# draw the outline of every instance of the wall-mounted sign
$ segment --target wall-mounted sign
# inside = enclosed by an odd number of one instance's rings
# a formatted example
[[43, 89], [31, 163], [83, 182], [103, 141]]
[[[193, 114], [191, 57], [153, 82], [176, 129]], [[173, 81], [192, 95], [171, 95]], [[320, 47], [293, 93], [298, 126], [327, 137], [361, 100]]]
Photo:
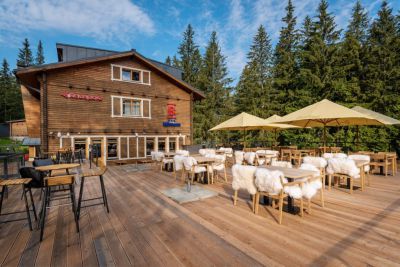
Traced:
[[176, 122], [176, 104], [170, 103], [168, 103], [167, 106], [167, 121], [163, 122], [163, 126], [166, 127], [180, 127], [181, 125], [180, 123]]
[[100, 96], [96, 96], [90, 95], [80, 94], [69, 92], [64, 92], [60, 95], [64, 97], [64, 98], [71, 99], [83, 100], [90, 101], [102, 101], [103, 99], [104, 98]]

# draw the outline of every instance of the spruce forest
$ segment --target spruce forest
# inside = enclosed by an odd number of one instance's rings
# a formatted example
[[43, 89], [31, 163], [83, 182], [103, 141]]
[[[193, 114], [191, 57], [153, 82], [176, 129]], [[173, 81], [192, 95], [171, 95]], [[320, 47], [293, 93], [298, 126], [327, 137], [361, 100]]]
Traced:
[[[219, 144], [243, 140], [242, 133], [226, 132], [209, 132], [208, 130], [223, 121], [242, 112], [246, 112], [264, 118], [276, 114], [282, 116], [326, 98], [350, 108], [359, 105], [398, 119], [400, 114], [400, 13], [395, 14], [386, 1], [383, 1], [376, 18], [371, 20], [360, 1], [355, 2], [350, 20], [346, 29], [338, 29], [326, 0], [321, 0], [317, 8], [315, 17], [307, 17], [299, 23], [294, 15], [295, 8], [291, 0], [286, 5], [286, 14], [282, 19], [283, 25], [277, 45], [273, 47], [266, 27], [260, 24], [247, 54], [247, 61], [237, 85], [233, 87], [227, 70], [226, 59], [221, 50], [216, 32], [212, 32], [203, 56], [195, 42], [195, 30], [189, 24], [183, 34], [183, 39], [175, 56], [166, 58], [166, 63], [180, 68], [185, 72], [184, 80], [206, 94], [206, 99], [195, 104], [194, 125], [196, 143]], [[400, 136], [399, 127], [360, 127], [360, 145], [358, 149], [386, 151], [390, 149], [399, 151], [400, 147], [398, 140]], [[281, 145], [297, 144], [301, 147], [317, 146], [321, 144], [322, 128], [288, 130], [281, 133], [279, 139]], [[355, 127], [329, 128], [328, 137], [329, 145], [336, 145], [354, 149]], [[252, 141], [252, 146], [261, 146], [270, 145], [273, 139], [273, 133], [261, 131], [248, 132], [246, 139]]]
[[[282, 19], [283, 24], [277, 44], [273, 47], [267, 25], [259, 25], [247, 54], [247, 61], [235, 87], [229, 75], [225, 57], [219, 43], [217, 31], [212, 32], [206, 47], [202, 50], [196, 43], [195, 29], [189, 24], [183, 34], [183, 38], [175, 55], [166, 59], [166, 64], [180, 68], [184, 71], [184, 80], [206, 94], [206, 99], [196, 103], [194, 109], [194, 142], [211, 145], [240, 141], [243, 137], [241, 133], [229, 132], [209, 132], [208, 130], [223, 121], [242, 112], [248, 113], [264, 118], [277, 114], [282, 116], [326, 98], [334, 102], [350, 107], [359, 105], [398, 119], [400, 114], [400, 12], [395, 13], [384, 0], [375, 19], [371, 19], [359, 1], [355, 2], [349, 22], [346, 29], [339, 29], [335, 23], [334, 15], [330, 12], [327, 0], [321, 0], [317, 8], [315, 17], [307, 17], [302, 21], [297, 21], [292, 1], [288, 0], [286, 14]], [[0, 122], [24, 118], [22, 100], [17, 82], [9, 67], [8, 62], [4, 59], [2, 63], [0, 77]], [[400, 128], [393, 127], [360, 127], [360, 137], [361, 145], [358, 149], [386, 151], [390, 149], [400, 151]], [[320, 146], [322, 128], [283, 131], [278, 138], [282, 145], [296, 144], [301, 147]], [[19, 52], [17, 66], [23, 67], [44, 64], [43, 44], [39, 41], [35, 56], [30, 47], [29, 41], [25, 39]], [[336, 145], [354, 149], [355, 127], [328, 128], [328, 145]], [[261, 146], [270, 145], [273, 139], [273, 133], [262, 131], [249, 131], [246, 138], [251, 141], [253, 146]]]

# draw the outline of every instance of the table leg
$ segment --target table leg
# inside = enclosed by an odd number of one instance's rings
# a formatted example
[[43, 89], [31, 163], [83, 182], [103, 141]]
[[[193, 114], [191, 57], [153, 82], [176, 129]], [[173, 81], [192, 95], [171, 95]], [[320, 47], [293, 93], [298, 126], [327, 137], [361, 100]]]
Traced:
[[[288, 210], [290, 213], [294, 213], [295, 209], [294, 208], [293, 202], [293, 198], [288, 195]], [[289, 179], [288, 177], [288, 182], [292, 182], [293, 180], [294, 179]]]

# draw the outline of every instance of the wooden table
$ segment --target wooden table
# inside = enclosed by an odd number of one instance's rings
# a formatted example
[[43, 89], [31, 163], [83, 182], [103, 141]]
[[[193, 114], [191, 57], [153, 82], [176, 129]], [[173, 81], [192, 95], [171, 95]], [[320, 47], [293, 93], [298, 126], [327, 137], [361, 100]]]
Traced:
[[[264, 166], [261, 168], [265, 168], [272, 171], [278, 170], [276, 171], [281, 171], [288, 180], [288, 182], [292, 182], [296, 180], [313, 177], [312, 176], [316, 173], [313, 171], [300, 169], [294, 168], [290, 168], [274, 166]], [[294, 210], [293, 201], [292, 197], [288, 196], [288, 208], [289, 212], [294, 213]]]
[[315, 156], [315, 154], [316, 154], [314, 149], [299, 149], [296, 151], [301, 151], [299, 152], [303, 155], [301, 156]]
[[55, 170], [61, 170], [65, 169], [67, 174], [69, 174], [69, 170], [80, 166], [80, 164], [76, 163], [69, 163], [65, 164], [56, 164], [44, 166], [39, 166], [34, 168], [37, 170], [43, 172], [49, 172], [49, 176], [51, 176], [51, 172]]

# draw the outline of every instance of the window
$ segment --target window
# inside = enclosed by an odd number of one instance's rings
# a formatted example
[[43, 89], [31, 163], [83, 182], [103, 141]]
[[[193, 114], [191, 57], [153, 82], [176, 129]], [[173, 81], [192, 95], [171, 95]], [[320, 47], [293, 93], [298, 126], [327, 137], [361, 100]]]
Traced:
[[176, 150], [176, 138], [174, 138], [170, 137], [169, 140], [169, 151], [171, 152]]
[[111, 117], [120, 117], [143, 118], [151, 118], [151, 100], [149, 99], [137, 98], [131, 97], [111, 96]]
[[122, 99], [123, 103], [123, 116], [142, 116], [141, 111], [141, 100], [133, 99]]
[[111, 65], [111, 79], [116, 81], [120, 81], [138, 83], [143, 84], [150, 85], [150, 71], [143, 70], [139, 69], [131, 68], [126, 67], [117, 65]]

